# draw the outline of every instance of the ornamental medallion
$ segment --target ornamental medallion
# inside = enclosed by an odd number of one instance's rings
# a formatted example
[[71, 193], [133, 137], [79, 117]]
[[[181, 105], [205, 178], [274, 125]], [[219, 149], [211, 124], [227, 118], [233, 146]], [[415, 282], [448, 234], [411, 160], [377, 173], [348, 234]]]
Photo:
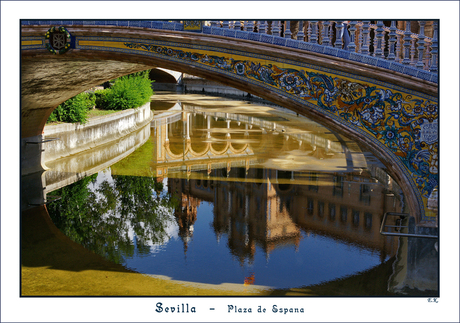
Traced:
[[68, 32], [66, 28], [61, 26], [62, 27], [51, 27], [45, 35], [46, 40], [45, 43], [46, 46], [49, 51], [54, 54], [62, 54], [66, 52], [70, 49], [71, 36], [69, 32]]

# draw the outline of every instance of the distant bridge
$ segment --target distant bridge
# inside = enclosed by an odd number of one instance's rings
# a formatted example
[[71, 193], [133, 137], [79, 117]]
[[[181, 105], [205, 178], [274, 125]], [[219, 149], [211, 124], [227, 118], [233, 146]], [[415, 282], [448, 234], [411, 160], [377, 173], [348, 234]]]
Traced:
[[404, 191], [410, 213], [421, 224], [432, 225], [437, 214], [429, 206], [428, 200], [438, 185], [438, 124], [437, 23], [432, 21], [433, 37], [425, 37], [424, 32], [425, 22], [420, 22], [420, 34], [411, 34], [409, 22], [405, 31], [397, 30], [395, 21], [388, 27], [380, 20], [374, 25], [369, 22], [315, 21], [299, 22], [295, 40], [291, 37], [290, 22], [285, 22], [282, 28], [278, 21], [266, 22], [214, 21], [208, 26], [202, 21], [168, 22], [164, 21], [112, 21], [22, 21], [21, 36], [21, 170], [24, 175], [42, 171], [41, 152], [44, 147], [43, 128], [50, 114], [59, 104], [81, 92], [110, 79], [134, 72], [159, 67], [199, 76], [246, 91], [308, 117], [364, 145], [378, 156]]

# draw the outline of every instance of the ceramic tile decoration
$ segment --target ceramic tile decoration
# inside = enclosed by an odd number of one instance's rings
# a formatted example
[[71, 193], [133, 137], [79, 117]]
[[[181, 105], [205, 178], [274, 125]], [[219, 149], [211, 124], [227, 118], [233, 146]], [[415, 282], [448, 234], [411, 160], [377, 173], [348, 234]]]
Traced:
[[[395, 28], [382, 27], [382, 23], [378, 21], [378, 25], [373, 25], [368, 21], [361, 22], [357, 21], [350, 22], [347, 30], [357, 30], [361, 25], [364, 37], [360, 34], [359, 40], [364, 42], [361, 47], [367, 47], [358, 51], [354, 43], [342, 49], [330, 43], [332, 34], [326, 36], [323, 29], [319, 32], [319, 21], [310, 21], [308, 36], [308, 42], [303, 40], [285, 38], [281, 36], [279, 31], [275, 32], [275, 36], [263, 34], [258, 31], [236, 30], [228, 33], [229, 28], [234, 28], [233, 22], [225, 21], [225, 25], [219, 25], [215, 23], [211, 26], [204, 25], [204, 21], [198, 20], [192, 20], [180, 22], [176, 21], [127, 20], [110, 20], [106, 21], [96, 20], [65, 21], [53, 20], [21, 20], [22, 25], [54, 25], [104, 25], [127, 26], [182, 31], [192, 31], [241, 39], [246, 39], [293, 48], [297, 48], [342, 58], [349, 59], [384, 68], [388, 68], [402, 73], [406, 73], [401, 63], [400, 67], [384, 63], [389, 57], [384, 58], [385, 52], [377, 53], [381, 58], [370, 56], [369, 47], [374, 41], [370, 36], [370, 30], [375, 29], [378, 36], [375, 41], [381, 43], [387, 33], [391, 45], [388, 53], [395, 53]], [[423, 49], [416, 48], [422, 55], [427, 47], [426, 39], [429, 39], [432, 49], [431, 53], [432, 57], [429, 68], [430, 72], [437, 73], [437, 61], [438, 51], [437, 24], [436, 20], [433, 24], [434, 30], [434, 36], [431, 40], [426, 36], [421, 42]], [[414, 57], [409, 57], [408, 41], [404, 44], [396, 44], [401, 47], [406, 46], [402, 51], [405, 58], [404, 62], [409, 63], [415, 66]], [[417, 38], [424, 35], [412, 34], [406, 31], [404, 35]], [[280, 29], [280, 21], [273, 21], [273, 28]], [[333, 21], [323, 21], [324, 25], [332, 28]], [[324, 46], [318, 42], [320, 37], [326, 37]], [[407, 70], [408, 75], [417, 77], [415, 71]], [[361, 57], [354, 55], [355, 47], [357, 52], [365, 54]], [[437, 77], [431, 76], [429, 80], [437, 83]], [[429, 79], [424, 73], [422, 79], [427, 80]], [[248, 25], [253, 28], [252, 22], [248, 20]], [[350, 35], [350, 39], [354, 40], [356, 35]], [[266, 28], [256, 24], [265, 32]], [[422, 20], [420, 25], [425, 25]], [[342, 40], [338, 39], [340, 45]], [[421, 66], [420, 60], [417, 64]]]

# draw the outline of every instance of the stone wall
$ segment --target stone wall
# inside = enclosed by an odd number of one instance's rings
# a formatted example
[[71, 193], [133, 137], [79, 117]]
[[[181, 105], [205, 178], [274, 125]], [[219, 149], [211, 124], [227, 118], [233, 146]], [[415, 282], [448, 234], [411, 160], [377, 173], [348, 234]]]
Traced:
[[221, 83], [190, 75], [184, 74], [182, 81], [182, 88], [185, 93], [199, 93], [216, 95], [226, 97], [242, 99], [245, 98], [252, 98], [250, 99], [265, 101], [265, 100], [257, 96], [253, 95], [248, 92], [244, 91], [225, 85]]
[[141, 128], [150, 122], [153, 118], [153, 114], [150, 109], [150, 101], [141, 107], [134, 109], [129, 109], [105, 116], [90, 119], [87, 123], [83, 124], [78, 123], [74, 124], [64, 124], [45, 126], [44, 133], [45, 140], [53, 138], [59, 138], [49, 142], [47, 142], [43, 145], [44, 151], [42, 155], [42, 163], [44, 163], [75, 154], [104, 144], [121, 138]]

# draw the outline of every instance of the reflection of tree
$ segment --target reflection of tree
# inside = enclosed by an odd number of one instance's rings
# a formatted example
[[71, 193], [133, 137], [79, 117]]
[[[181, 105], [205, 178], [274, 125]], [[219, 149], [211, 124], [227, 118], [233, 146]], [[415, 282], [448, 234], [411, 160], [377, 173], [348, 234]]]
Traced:
[[[124, 263], [124, 258], [134, 255], [135, 251], [142, 253], [149, 252], [149, 244], [163, 244], [168, 237], [166, 231], [167, 226], [172, 220], [171, 215], [177, 203], [167, 192], [163, 192], [163, 184], [152, 177], [114, 176], [112, 183], [106, 180], [99, 184], [95, 190], [90, 189], [90, 183], [94, 184], [97, 174], [56, 191], [51, 194], [61, 196], [60, 200], [50, 204], [49, 209], [50, 216], [57, 227], [72, 240], [117, 263]], [[134, 241], [129, 235], [130, 228], [134, 233], [135, 237]]]

